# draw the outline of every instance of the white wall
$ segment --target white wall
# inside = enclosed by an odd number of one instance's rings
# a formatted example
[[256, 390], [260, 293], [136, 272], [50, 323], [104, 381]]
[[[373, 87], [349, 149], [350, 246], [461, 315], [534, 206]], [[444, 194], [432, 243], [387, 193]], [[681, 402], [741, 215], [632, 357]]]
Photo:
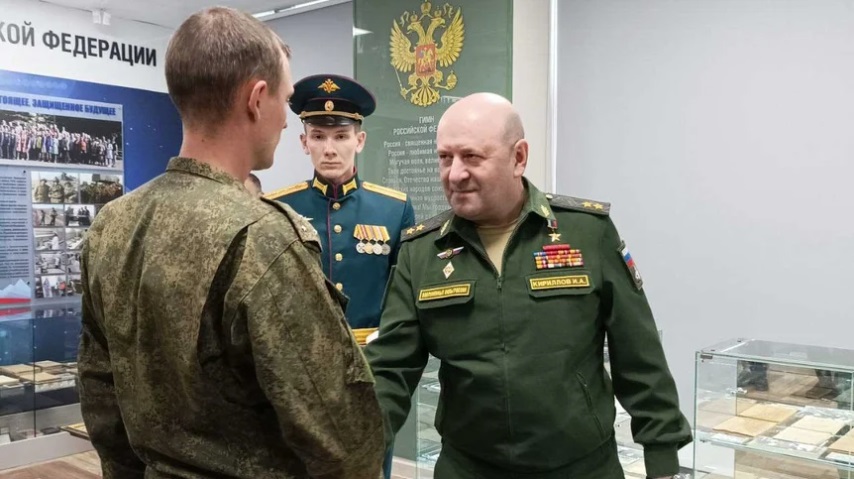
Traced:
[[847, 0], [701, 0], [587, 1], [560, 1], [558, 183], [560, 192], [613, 201], [612, 214], [645, 278], [645, 287], [663, 333], [667, 355], [678, 382], [683, 409], [690, 416], [693, 393], [693, 352], [733, 336], [853, 348], [851, 313], [854, 308], [854, 221], [850, 220], [854, 197], [851, 179], [854, 174], [854, 7]]
[[540, 189], [551, 191], [548, 171], [549, 109], [548, 81], [549, 71], [549, 33], [550, 21], [549, 0], [515, 0], [513, 12], [513, 57], [512, 100], [522, 119], [529, 144], [529, 162], [525, 176]]
[[[94, 25], [91, 13], [30, 0], [2, 0], [2, 6], [0, 21], [5, 23], [1, 31], [6, 41], [0, 41], [0, 69], [49, 76], [164, 92], [166, 88], [163, 68], [167, 46], [172, 30], [156, 26], [113, 18], [110, 26]], [[104, 57], [73, 56], [75, 35], [156, 50], [156, 66], [142, 65], [131, 65], [125, 62], [110, 59], [109, 51]], [[24, 28], [24, 22], [30, 22], [34, 32], [34, 46], [9, 43], [8, 30], [10, 23]], [[72, 53], [63, 52], [62, 47], [50, 49], [45, 45], [44, 35], [49, 32], [59, 34], [66, 33], [70, 35]]]
[[[291, 64], [294, 82], [309, 75], [324, 73], [333, 73], [353, 77], [353, 6], [351, 2], [269, 21], [268, 25], [281, 36], [292, 49], [293, 53]], [[277, 150], [273, 167], [268, 170], [257, 172], [264, 190], [268, 192], [310, 178], [313, 173], [310, 157], [303, 152], [299, 140], [299, 134], [304, 130], [297, 115], [289, 110], [288, 127], [284, 132]]]

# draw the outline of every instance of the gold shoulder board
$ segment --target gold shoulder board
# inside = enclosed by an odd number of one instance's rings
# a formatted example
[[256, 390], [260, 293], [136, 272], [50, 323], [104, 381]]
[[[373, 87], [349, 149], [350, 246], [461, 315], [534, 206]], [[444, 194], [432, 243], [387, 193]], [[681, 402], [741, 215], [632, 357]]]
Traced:
[[405, 202], [407, 199], [407, 194], [403, 192], [368, 182], [362, 182], [362, 187], [367, 190], [370, 191], [400, 200]]
[[285, 187], [263, 195], [265, 199], [275, 200], [284, 196], [292, 194], [306, 189], [309, 187], [307, 181], [302, 181], [302, 182], [286, 187]]

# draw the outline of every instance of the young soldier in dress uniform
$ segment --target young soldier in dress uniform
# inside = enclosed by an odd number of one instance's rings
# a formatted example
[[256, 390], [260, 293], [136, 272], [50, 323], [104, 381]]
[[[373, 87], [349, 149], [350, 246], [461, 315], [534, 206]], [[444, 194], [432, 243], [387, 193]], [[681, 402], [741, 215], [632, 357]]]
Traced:
[[[346, 318], [359, 344], [364, 345], [368, 336], [376, 332], [379, 325], [383, 292], [398, 253], [400, 232], [414, 225], [414, 210], [405, 193], [360, 180], [355, 169], [355, 155], [363, 150], [367, 135], [361, 128], [361, 122], [375, 110], [376, 104], [373, 95], [356, 81], [342, 76], [327, 74], [308, 77], [294, 84], [295, 91], [290, 101], [291, 108], [303, 120], [305, 130], [301, 137], [302, 148], [311, 158], [315, 171], [314, 178], [273, 192], [264, 197], [287, 203], [309, 221], [319, 233], [323, 247], [322, 262], [323, 270], [331, 282], [350, 299], [346, 309]], [[384, 476], [390, 478], [391, 456], [389, 451], [384, 466]]]
[[414, 224], [414, 210], [405, 193], [361, 180], [355, 172], [355, 157], [364, 147], [366, 134], [361, 128], [362, 121], [375, 110], [375, 101], [371, 93], [353, 79], [328, 74], [307, 77], [293, 85], [295, 90], [290, 102], [291, 109], [303, 120], [305, 130], [301, 137], [302, 148], [311, 158], [315, 171], [314, 178], [273, 192], [264, 197], [286, 203], [311, 222], [321, 238], [323, 248], [322, 259], [323, 270], [331, 282], [350, 299], [346, 311], [346, 318], [360, 344], [378, 328], [383, 293], [392, 265], [396, 262], [400, 233]]
[[[675, 384], [669, 371], [639, 273], [608, 215], [607, 203], [542, 193], [523, 177], [529, 151], [519, 116], [507, 100], [492, 94], [474, 94], [452, 105], [439, 122], [437, 135], [440, 175], [451, 210], [405, 231], [399, 260], [386, 293], [380, 335], [365, 348], [375, 376], [378, 397], [385, 415], [388, 438], [401, 427], [409, 411], [411, 398], [430, 353], [440, 359], [441, 396], [436, 424], [444, 445], [434, 470], [436, 479], [506, 479], [524, 477], [543, 479], [623, 479], [614, 438], [615, 395], [631, 415], [634, 440], [644, 446], [646, 472], [651, 478], [672, 477], [679, 472], [677, 450], [691, 441], [690, 426], [680, 411]], [[604, 368], [603, 344], [607, 336], [613, 379]]]

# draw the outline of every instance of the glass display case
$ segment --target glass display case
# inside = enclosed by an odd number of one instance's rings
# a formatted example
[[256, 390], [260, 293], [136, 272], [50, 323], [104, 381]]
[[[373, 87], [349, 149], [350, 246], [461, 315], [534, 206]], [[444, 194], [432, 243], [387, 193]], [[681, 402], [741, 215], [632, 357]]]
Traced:
[[81, 422], [77, 386], [77, 371], [76, 362], [80, 328], [80, 306], [28, 310], [18, 313], [6, 309], [0, 316], [0, 448], [7, 444], [46, 435], [61, 433], [64, 427]]
[[416, 479], [432, 478], [435, 464], [441, 450], [441, 438], [435, 428], [434, 423], [439, 398], [440, 388], [439, 377], [438, 377], [440, 362], [437, 358], [430, 356], [417, 389], [414, 395], [414, 411], [416, 415]]
[[697, 352], [695, 365], [695, 423], [694, 464], [696, 477], [712, 479], [785, 479], [796, 478], [827, 479], [854, 478], [854, 412], [852, 408], [852, 377], [854, 373], [854, 351], [827, 347], [809, 346], [748, 339], [735, 339]]

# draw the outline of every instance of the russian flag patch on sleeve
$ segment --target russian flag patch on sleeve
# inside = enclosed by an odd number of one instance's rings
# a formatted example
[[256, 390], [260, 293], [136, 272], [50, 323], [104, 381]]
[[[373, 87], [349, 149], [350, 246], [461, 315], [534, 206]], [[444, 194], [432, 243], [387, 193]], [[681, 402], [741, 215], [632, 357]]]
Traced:
[[637, 289], [641, 290], [643, 286], [643, 281], [637, 266], [630, 253], [624, 241], [622, 241], [618, 251], [620, 254]]

